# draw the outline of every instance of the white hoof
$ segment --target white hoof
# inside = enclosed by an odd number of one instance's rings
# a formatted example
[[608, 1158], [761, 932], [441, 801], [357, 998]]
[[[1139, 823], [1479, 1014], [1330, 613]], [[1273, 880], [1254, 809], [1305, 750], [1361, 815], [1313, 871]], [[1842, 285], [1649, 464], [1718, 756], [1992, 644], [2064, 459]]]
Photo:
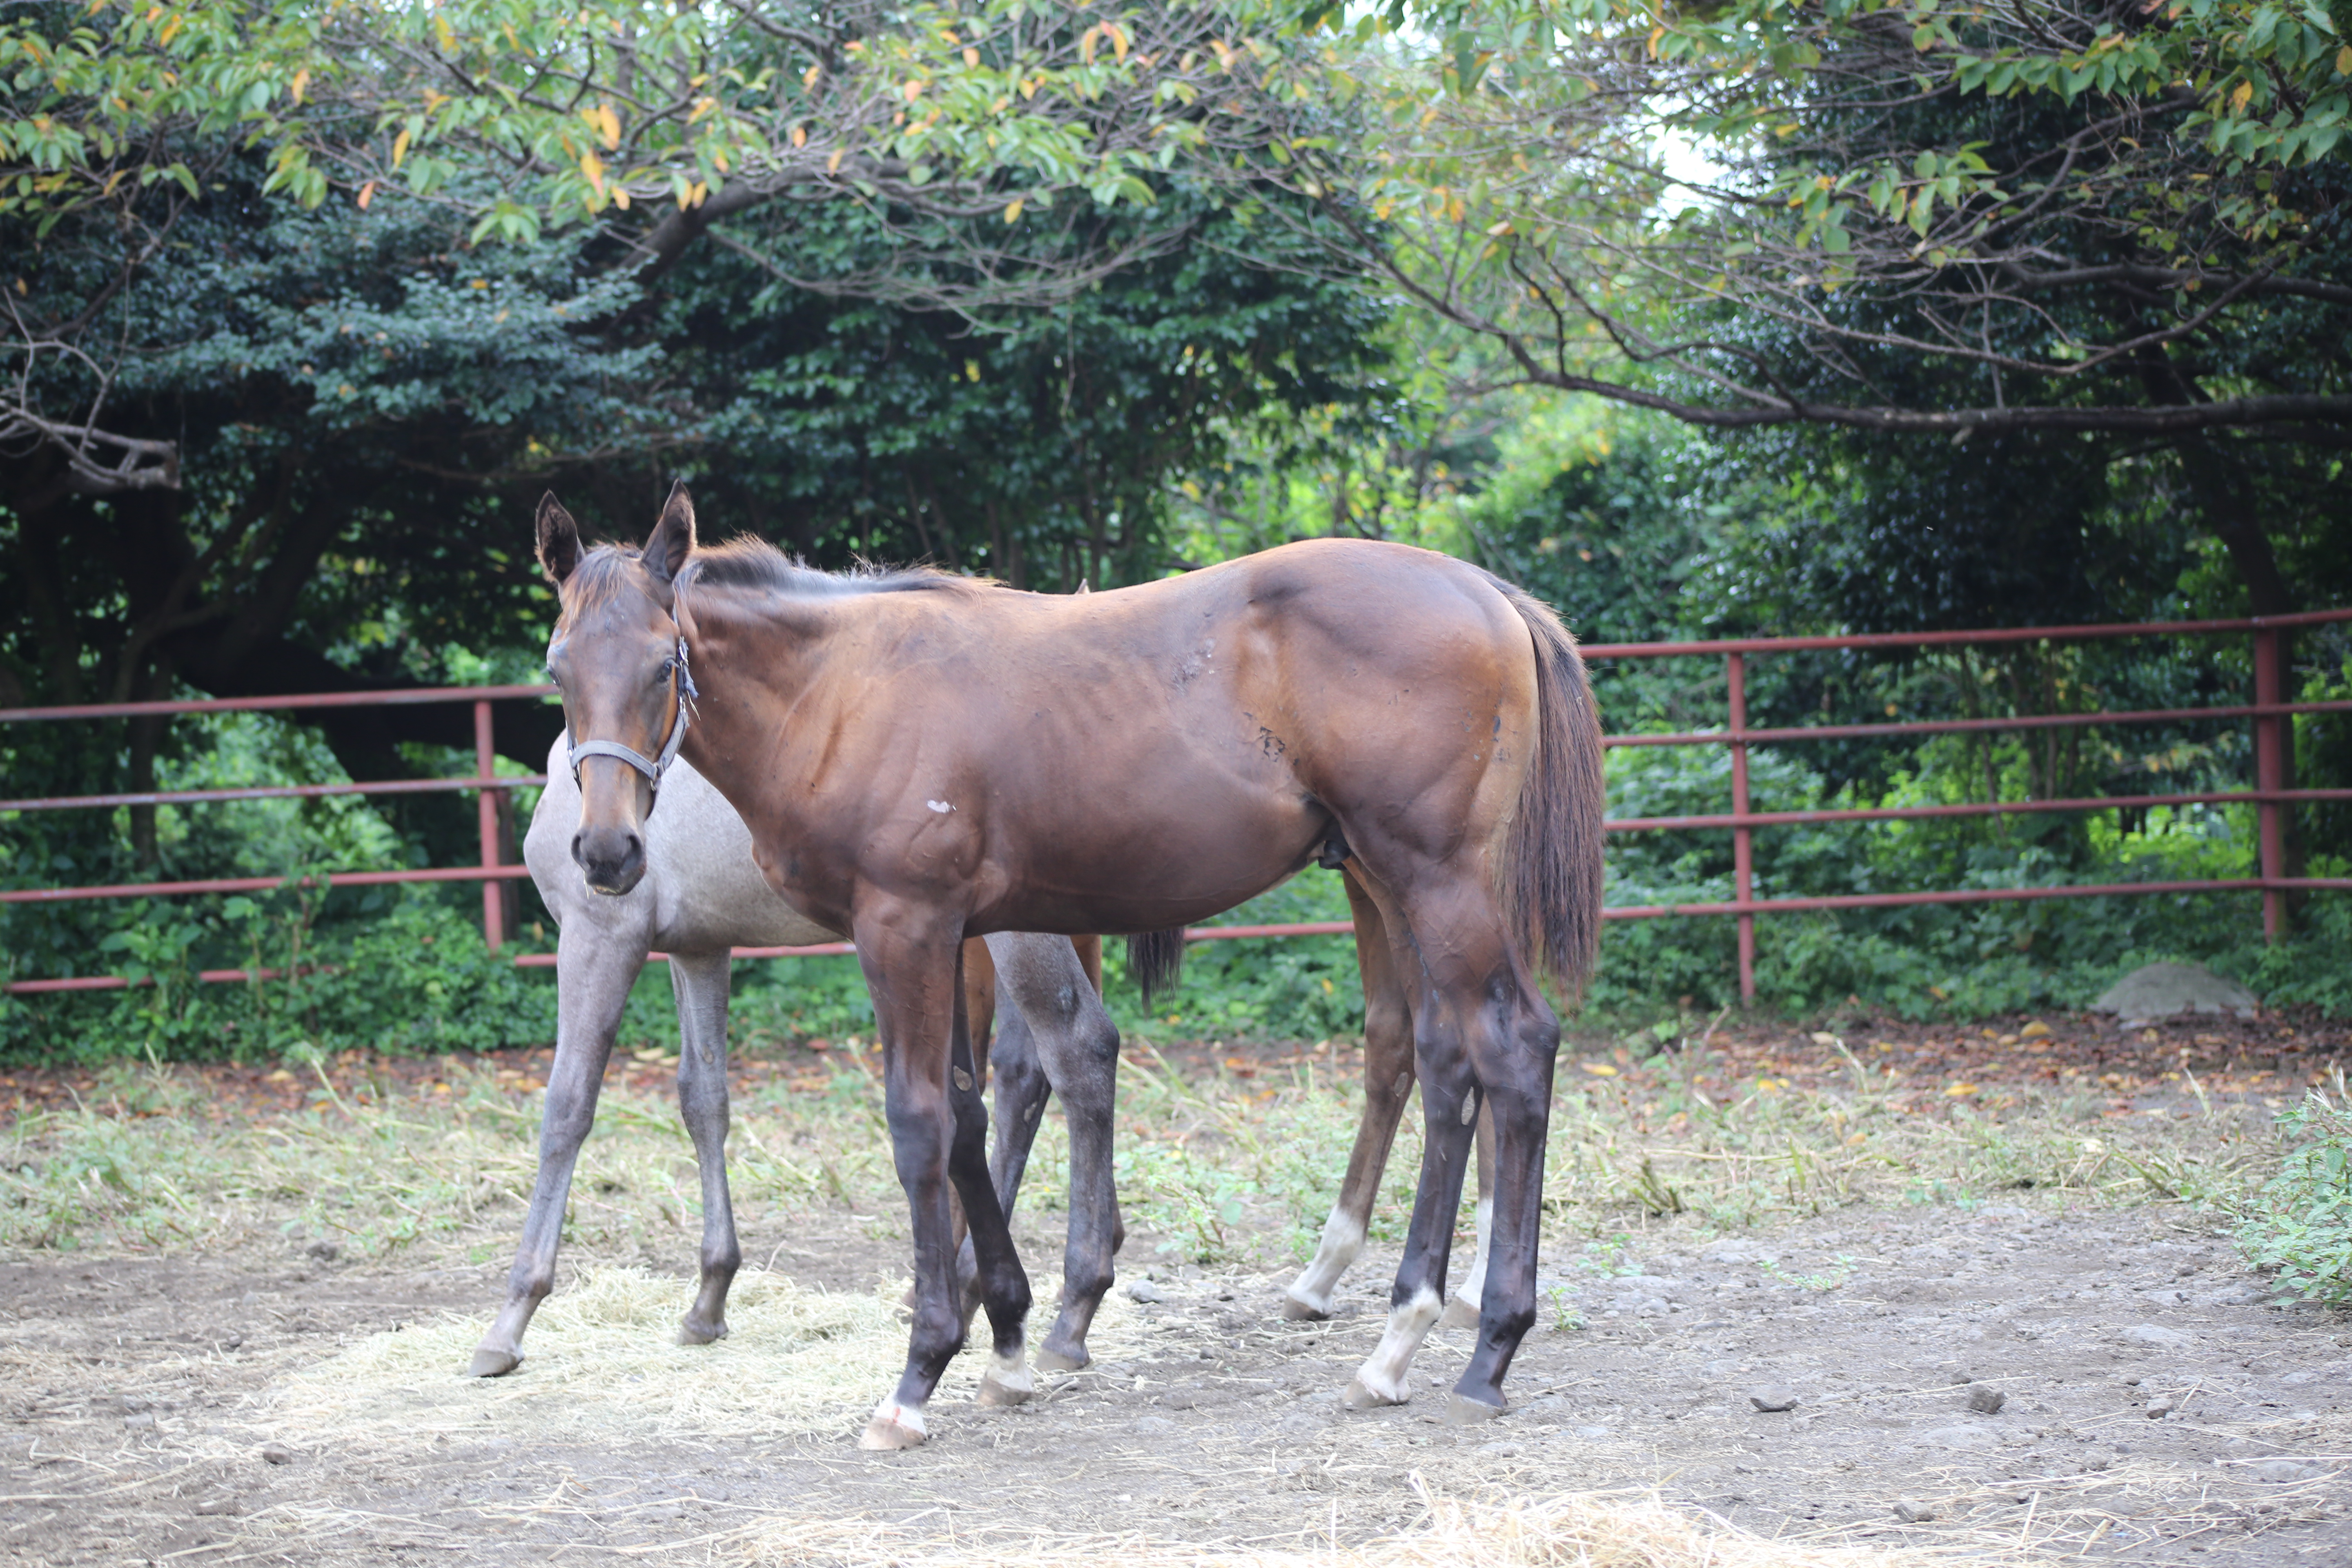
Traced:
[[902, 1450], [917, 1447], [926, 1442], [928, 1435], [922, 1411], [886, 1400], [877, 1409], [859, 1440], [860, 1449], [882, 1451]]
[[1329, 1297], [1314, 1298], [1300, 1294], [1295, 1289], [1286, 1292], [1282, 1306], [1282, 1315], [1286, 1320], [1295, 1321], [1326, 1321], [1330, 1316]]
[[1348, 1409], [1360, 1411], [1405, 1404], [1408, 1397], [1407, 1392], [1401, 1390], [1391, 1394], [1369, 1386], [1360, 1375], [1352, 1380], [1342, 1394], [1342, 1404]]

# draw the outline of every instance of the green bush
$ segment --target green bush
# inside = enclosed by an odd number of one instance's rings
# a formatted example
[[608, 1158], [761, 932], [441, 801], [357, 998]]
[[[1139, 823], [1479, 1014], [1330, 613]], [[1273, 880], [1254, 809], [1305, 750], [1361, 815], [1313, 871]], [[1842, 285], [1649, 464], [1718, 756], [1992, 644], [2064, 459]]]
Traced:
[[2239, 1228], [2240, 1245], [2257, 1266], [2277, 1270], [2280, 1288], [2304, 1300], [2352, 1307], [2352, 1106], [2315, 1090], [2280, 1118], [2280, 1129], [2290, 1146], [2276, 1174], [2262, 1187]]

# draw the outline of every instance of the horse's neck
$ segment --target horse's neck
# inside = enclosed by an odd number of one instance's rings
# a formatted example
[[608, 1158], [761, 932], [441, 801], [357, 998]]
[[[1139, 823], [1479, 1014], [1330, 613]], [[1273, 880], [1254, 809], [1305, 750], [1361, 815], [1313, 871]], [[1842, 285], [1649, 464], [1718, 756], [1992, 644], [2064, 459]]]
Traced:
[[677, 605], [681, 629], [693, 651], [692, 666], [701, 693], [698, 721], [689, 729], [681, 750], [701, 774], [739, 812], [762, 780], [747, 769], [762, 766], [774, 751], [776, 716], [790, 710], [824, 663], [824, 649], [836, 622], [834, 604], [804, 602], [769, 591], [698, 587]]

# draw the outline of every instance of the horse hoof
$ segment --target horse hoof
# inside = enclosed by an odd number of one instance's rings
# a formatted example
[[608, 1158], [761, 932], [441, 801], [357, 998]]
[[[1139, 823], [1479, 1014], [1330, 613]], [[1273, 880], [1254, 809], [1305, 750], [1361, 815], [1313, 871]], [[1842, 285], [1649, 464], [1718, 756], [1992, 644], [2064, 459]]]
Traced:
[[1090, 1363], [1091, 1357], [1083, 1347], [1078, 1347], [1074, 1352], [1066, 1353], [1048, 1348], [1041, 1348], [1033, 1358], [1033, 1364], [1036, 1370], [1048, 1373], [1072, 1373], [1082, 1370]]
[[1448, 1302], [1440, 1320], [1440, 1326], [1448, 1329], [1475, 1329], [1480, 1323], [1480, 1312], [1477, 1304], [1457, 1296]]
[[707, 1327], [697, 1323], [690, 1317], [683, 1321], [677, 1335], [677, 1343], [687, 1346], [709, 1344], [726, 1338], [730, 1331], [724, 1322]]
[[1282, 1315], [1288, 1321], [1326, 1321], [1329, 1316], [1328, 1309], [1315, 1306], [1294, 1296], [1286, 1295], [1282, 1304]]
[[927, 1439], [926, 1432], [887, 1415], [877, 1415], [870, 1420], [857, 1445], [861, 1449], [875, 1451], [899, 1451], [921, 1446]]
[[485, 1345], [477, 1349], [473, 1355], [467, 1370], [468, 1377], [486, 1378], [503, 1376], [516, 1369], [523, 1359], [520, 1352], [509, 1352]]
[[1351, 1380], [1342, 1394], [1342, 1405], [1349, 1410], [1360, 1411], [1403, 1404], [1403, 1400], [1389, 1398], [1371, 1390], [1359, 1378]]
[[975, 1401], [983, 1407], [1005, 1408], [1027, 1403], [1034, 1394], [1035, 1385], [1030, 1371], [1019, 1352], [1007, 1356], [992, 1356], [990, 1367], [982, 1376]]
[[1026, 1404], [1034, 1395], [1034, 1387], [999, 1380], [992, 1375], [982, 1378], [976, 1394], [976, 1403], [982, 1407], [996, 1408], [1009, 1408]]
[[1458, 1426], [1476, 1425], [1494, 1419], [1505, 1413], [1505, 1405], [1488, 1404], [1456, 1392], [1450, 1395], [1445, 1415], [1446, 1425]]

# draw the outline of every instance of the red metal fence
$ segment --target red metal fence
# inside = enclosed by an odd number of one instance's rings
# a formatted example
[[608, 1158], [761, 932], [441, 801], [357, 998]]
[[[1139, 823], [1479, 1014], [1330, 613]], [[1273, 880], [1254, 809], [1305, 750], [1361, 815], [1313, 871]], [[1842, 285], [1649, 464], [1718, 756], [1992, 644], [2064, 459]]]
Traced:
[[[2287, 789], [2286, 726], [2292, 714], [2352, 711], [2352, 700], [2286, 702], [2282, 633], [2352, 619], [2352, 608], [2234, 620], [1650, 644], [1586, 645], [1587, 661], [1696, 658], [1725, 660], [1727, 724], [1723, 730], [1610, 735], [1607, 746], [1727, 746], [1732, 766], [1730, 813], [1610, 820], [1609, 832], [1722, 829], [1733, 834], [1735, 897], [1730, 901], [1608, 908], [1604, 920], [1685, 916], [1736, 918], [1742, 1003], [1755, 997], [1755, 917], [1768, 913], [2048, 899], [2261, 890], [2266, 936], [2278, 935], [2290, 890], [2352, 888], [2352, 879], [2289, 878], [2285, 867], [2286, 814], [2296, 802], [2352, 799], [2352, 789]], [[1758, 830], [1802, 824], [2088, 811], [2249, 802], [2258, 808], [2260, 876], [2252, 878], [1757, 899], [1753, 890], [1752, 837]], [[1905, 649], [2139, 637], [2252, 636], [2254, 701], [2190, 709], [2064, 713], [1885, 723], [1749, 728], [1745, 685], [1749, 658], [1809, 651]], [[1925, 806], [1757, 812], [1749, 805], [1748, 749], [1832, 740], [2174, 722], [2252, 721], [2255, 740], [2256, 787], [2240, 791], [1971, 803]], [[0, 723], [457, 702], [473, 704], [476, 773], [442, 779], [0, 799], [0, 812], [197, 804], [247, 799], [478, 791], [481, 862], [467, 868], [338, 872], [306, 879], [313, 885], [343, 886], [470, 880], [482, 883], [485, 939], [494, 952], [504, 943], [498, 881], [529, 875], [522, 866], [500, 864], [495, 792], [543, 784], [543, 775], [496, 776], [491, 722], [492, 700], [551, 696], [551, 686], [512, 686], [0, 710]], [[229, 879], [0, 890], [0, 904], [258, 891], [286, 885], [277, 878]], [[1347, 933], [1348, 921], [1191, 928], [1190, 941]], [[11, 994], [121, 988], [131, 981], [110, 975], [10, 982]], [[849, 952], [849, 943], [735, 950], [744, 959]], [[204, 971], [205, 982], [275, 978], [275, 971]], [[553, 954], [531, 953], [515, 959], [525, 966], [552, 965]]]

